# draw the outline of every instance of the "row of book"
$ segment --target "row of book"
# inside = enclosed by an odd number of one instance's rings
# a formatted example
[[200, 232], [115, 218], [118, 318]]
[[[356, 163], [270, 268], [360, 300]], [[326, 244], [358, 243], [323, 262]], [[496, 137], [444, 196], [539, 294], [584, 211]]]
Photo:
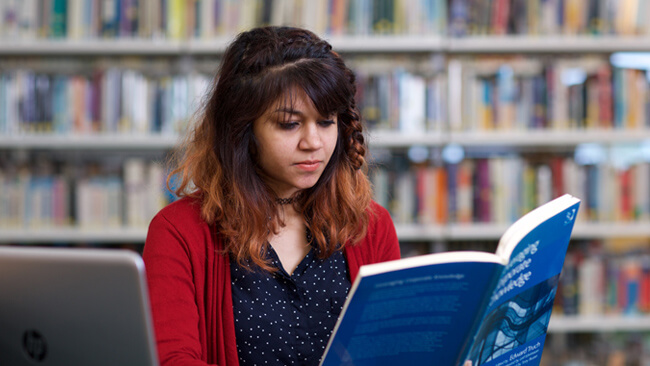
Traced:
[[396, 222], [406, 224], [439, 225], [447, 223], [488, 223], [507, 224], [540, 205], [564, 193], [575, 195], [583, 200], [578, 220], [598, 222], [650, 222], [650, 160], [642, 158], [625, 166], [604, 162], [597, 164], [578, 164], [573, 157], [556, 156], [550, 157], [535, 157], [498, 155], [492, 157], [470, 157], [456, 163], [425, 163], [409, 165], [399, 156], [394, 158], [392, 162], [373, 165], [370, 175], [374, 188], [375, 200], [388, 209]]
[[[628, 240], [625, 242], [613, 243], [588, 243], [585, 249], [582, 244], [577, 248], [570, 250], [566, 258], [556, 299], [554, 311], [567, 315], [599, 316], [605, 314], [618, 314], [628, 316], [637, 316], [643, 314], [650, 314], [650, 254], [645, 240], [639, 241]], [[624, 247], [624, 251], [615, 247]]]
[[124, 163], [122, 172], [106, 171], [87, 166], [82, 173], [69, 167], [63, 168], [58, 171], [35, 169], [25, 166], [17, 166], [7, 164], [0, 169], [0, 227], [11, 228], [77, 227], [83, 229], [101, 229], [126, 227], [141, 228], [147, 227], [152, 217], [174, 197], [166, 191], [164, 170], [159, 163], [145, 160], [141, 158], [128, 158]]
[[648, 34], [650, 30], [649, 26], [650, 4], [642, 0], [502, 0], [450, 0], [449, 31], [453, 36], [521, 34], [544, 35], [567, 34], [565, 35], [586, 34], [600, 35], [605, 34], [630, 35]]
[[650, 33], [649, 19], [650, 7], [644, 0], [383, 0], [140, 0], [49, 0], [43, 3], [38, 0], [6, 0], [0, 3], [0, 36], [28, 38], [134, 38], [167, 38], [171, 39], [204, 38], [233, 34], [258, 25], [292, 25], [310, 28], [320, 34], [343, 35], [404, 34], [424, 34], [462, 36], [492, 34], [496, 35], [513, 34], [551, 35], [562, 34], [591, 34], [644, 35]]
[[208, 75], [196, 72], [173, 74], [160, 74], [145, 70], [145, 66], [140, 68], [124, 68], [112, 67], [91, 69], [87, 73], [73, 74], [27, 69], [16, 69], [0, 71], [0, 134], [11, 135], [26, 133], [79, 134], [100, 133], [153, 134], [177, 134], [184, 131], [212, 79]]
[[635, 365], [648, 365], [650, 361], [650, 335], [646, 332], [596, 332], [589, 334], [582, 333], [574, 334], [562, 334], [548, 333], [546, 340], [540, 366], [584, 366], [591, 365], [612, 366]]
[[[460, 162], [437, 165], [418, 164], [405, 168], [403, 162], [396, 159], [394, 166], [373, 165], [371, 172], [375, 201], [388, 209], [397, 224], [442, 225], [448, 223], [510, 223], [526, 212], [566, 192], [582, 198], [583, 202], [578, 220], [601, 222], [650, 222], [650, 161], [641, 161], [623, 168], [609, 164], [578, 165], [572, 157], [528, 158], [517, 156], [503, 156], [490, 158], [474, 157], [465, 159]], [[91, 166], [72, 169], [65, 163], [62, 168], [43, 170], [6, 161], [0, 170], [0, 224], [19, 227], [64, 226], [74, 223], [83, 227], [112, 226], [145, 226], [153, 214], [174, 197], [166, 191], [164, 171], [159, 164], [132, 156], [109, 170]]]
[[451, 130], [504, 130], [553, 129], [557, 130], [576, 129], [634, 129], [650, 127], [650, 102], [649, 96], [650, 82], [645, 68], [620, 67], [612, 65], [604, 56], [584, 56], [572, 58], [479, 58], [467, 60], [452, 60], [447, 71], [451, 89], [457, 90], [456, 94], [450, 93], [450, 105], [459, 105], [459, 112], [451, 115], [449, 121]]
[[6, 0], [0, 3], [0, 37], [15, 38], [66, 38], [70, 39], [93, 38], [154, 38], [179, 39], [230, 36], [244, 30], [261, 25], [289, 25], [306, 27], [320, 34], [351, 34], [358, 35], [381, 34], [443, 34], [446, 28], [447, 10], [447, 0], [218, 0], [50, 0], [43, 3], [39, 0]]
[[443, 62], [434, 58], [427, 66], [414, 62], [411, 66], [396, 61], [392, 69], [377, 67], [378, 60], [368, 60], [364, 63], [354, 63], [359, 81], [359, 103], [363, 116], [371, 128], [411, 133], [455, 131], [532, 130], [569, 130], [642, 129], [650, 128], [650, 82], [647, 64], [640, 63], [614, 64], [603, 55], [576, 57], [539, 57], [508, 56], [452, 57]]
[[[493, 57], [438, 59], [421, 62], [390, 62], [384, 59], [353, 58], [350, 62], [358, 76], [358, 102], [362, 115], [371, 129], [397, 131], [414, 134], [425, 132], [506, 130], [627, 129], [650, 128], [650, 82], [644, 69], [615, 67], [603, 56], [569, 58], [507, 58]], [[152, 133], [181, 133], [204, 96], [212, 80], [211, 74], [200, 69], [183, 70], [169, 66], [154, 67], [144, 59], [121, 64], [97, 65], [77, 71], [61, 71], [0, 65], [0, 134], [8, 135], [28, 132], [79, 133], [101, 132]]]
[[427, 131], [441, 132], [446, 129], [448, 118], [447, 75], [443, 72], [417, 73], [409, 70], [398, 64], [389, 69], [373, 70], [373, 60], [362, 63], [357, 63], [355, 69], [357, 76], [357, 99], [361, 113], [369, 128], [377, 130], [392, 130], [407, 133], [417, 133]]

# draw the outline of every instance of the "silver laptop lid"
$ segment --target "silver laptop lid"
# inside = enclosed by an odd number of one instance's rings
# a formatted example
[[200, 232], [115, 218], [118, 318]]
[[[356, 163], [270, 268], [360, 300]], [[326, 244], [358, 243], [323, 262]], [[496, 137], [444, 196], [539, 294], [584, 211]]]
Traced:
[[137, 253], [126, 250], [70, 248], [12, 247], [0, 247], [0, 365], [158, 365], [143, 262]]

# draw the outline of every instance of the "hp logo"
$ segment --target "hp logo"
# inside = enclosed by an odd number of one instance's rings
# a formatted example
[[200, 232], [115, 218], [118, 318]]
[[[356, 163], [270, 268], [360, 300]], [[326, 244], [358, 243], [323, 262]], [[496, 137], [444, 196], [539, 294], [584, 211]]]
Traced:
[[43, 361], [47, 354], [47, 344], [45, 339], [38, 331], [34, 330], [27, 330], [23, 336], [23, 348], [27, 355], [29, 359], [36, 361]]

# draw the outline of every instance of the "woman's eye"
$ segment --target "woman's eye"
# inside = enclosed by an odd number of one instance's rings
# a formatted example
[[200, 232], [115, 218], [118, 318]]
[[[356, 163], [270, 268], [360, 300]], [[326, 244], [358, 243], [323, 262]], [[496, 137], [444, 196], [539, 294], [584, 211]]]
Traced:
[[284, 130], [289, 130], [293, 129], [298, 126], [298, 122], [291, 121], [289, 122], [279, 122], [279, 127]]
[[322, 120], [324, 121], [320, 121], [319, 124], [324, 127], [327, 127], [335, 124], [335, 121], [333, 120]]

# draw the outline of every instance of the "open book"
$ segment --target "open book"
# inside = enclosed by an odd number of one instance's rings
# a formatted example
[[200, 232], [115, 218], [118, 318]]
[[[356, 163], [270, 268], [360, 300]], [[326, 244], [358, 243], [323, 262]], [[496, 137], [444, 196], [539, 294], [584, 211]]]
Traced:
[[463, 251], [432, 254], [363, 266], [354, 282], [321, 362], [321, 366], [340, 365], [467, 365], [496, 365], [503, 366], [539, 364], [559, 279], [580, 201], [571, 195], [563, 195], [533, 210], [511, 225], [501, 238], [495, 253]]

